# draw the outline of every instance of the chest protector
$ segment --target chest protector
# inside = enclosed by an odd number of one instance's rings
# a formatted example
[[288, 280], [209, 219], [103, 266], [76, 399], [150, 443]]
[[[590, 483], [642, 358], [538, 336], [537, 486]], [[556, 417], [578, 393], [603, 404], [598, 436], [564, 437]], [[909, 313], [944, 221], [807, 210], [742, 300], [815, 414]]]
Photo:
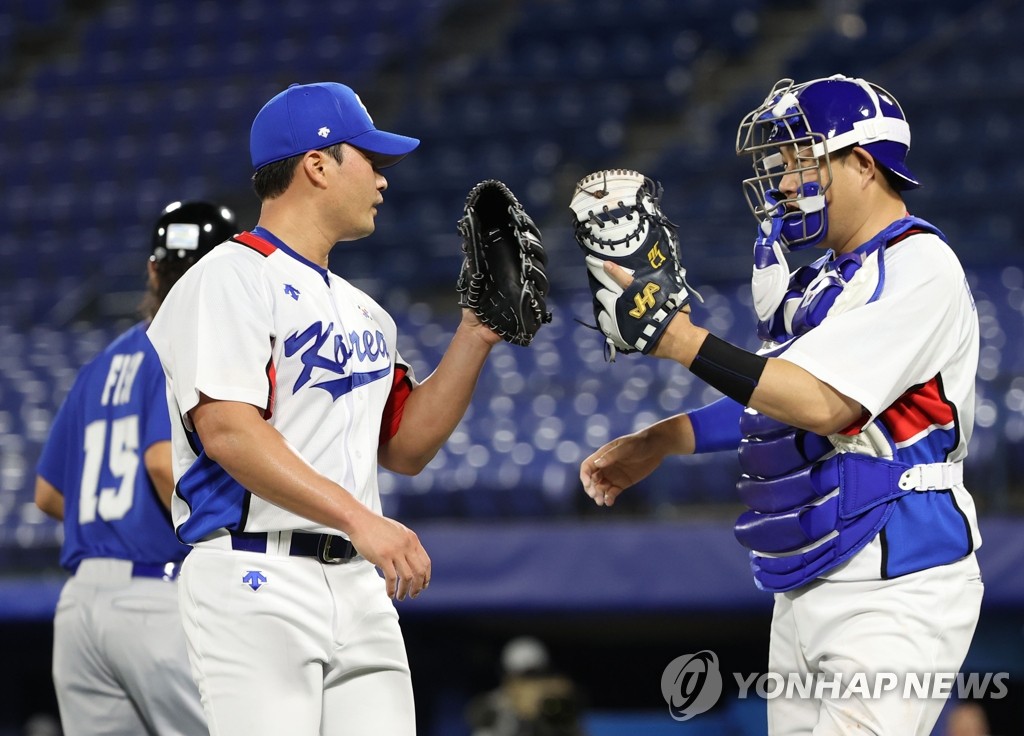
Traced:
[[[759, 588], [777, 593], [798, 588], [849, 559], [875, 538], [892, 514], [897, 500], [909, 493], [948, 489], [962, 481], [961, 463], [914, 465], [900, 460], [900, 452], [877, 420], [856, 434], [821, 436], [781, 423], [747, 408], [741, 420], [739, 458], [743, 474], [737, 486], [739, 496], [749, 508], [736, 522], [734, 532], [741, 545], [751, 550], [751, 564]], [[787, 343], [821, 324], [829, 316], [876, 300], [884, 287], [884, 248], [917, 231], [943, 235], [926, 221], [908, 217], [895, 223], [855, 251], [832, 259], [831, 254], [791, 274], [788, 291], [773, 315], [759, 324], [761, 337], [782, 344], [772, 355], [784, 353]]]

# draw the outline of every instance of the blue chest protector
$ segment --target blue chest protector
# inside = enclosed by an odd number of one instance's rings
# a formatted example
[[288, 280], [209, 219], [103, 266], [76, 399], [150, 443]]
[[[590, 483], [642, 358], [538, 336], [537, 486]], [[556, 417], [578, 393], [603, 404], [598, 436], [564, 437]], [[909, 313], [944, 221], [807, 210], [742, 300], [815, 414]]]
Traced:
[[[931, 224], [918, 218], [908, 216], [891, 224], [871, 240], [849, 253], [836, 256], [830, 253], [790, 274], [788, 288], [774, 314], [758, 323], [758, 335], [760, 339], [776, 343], [785, 343], [819, 325], [837, 305], [841, 308], [844, 300], [862, 304], [869, 303], [877, 299], [884, 285], [884, 252], [887, 247], [916, 232], [930, 232], [945, 240], [945, 236]], [[856, 281], [854, 276], [866, 266], [871, 275], [862, 272]]]
[[[801, 430], [747, 409], [740, 420], [739, 458], [743, 473], [736, 490], [749, 509], [738, 518], [734, 532], [741, 544], [751, 550], [751, 564], [759, 588], [777, 593], [798, 588], [851, 558], [879, 534], [894, 512], [897, 500], [911, 493], [947, 490], [962, 481], [962, 464], [941, 462], [922, 464], [901, 461], [901, 453], [880, 421], [872, 422], [849, 444]], [[883, 290], [885, 247], [915, 232], [942, 233], [925, 221], [909, 217], [895, 223], [855, 251], [833, 259], [830, 255], [793, 273], [787, 293], [773, 315], [759, 324], [761, 337], [783, 344], [773, 355], [784, 353], [787, 343], [821, 324], [831, 314], [876, 300]], [[964, 556], [961, 548], [922, 559], [920, 569]]]

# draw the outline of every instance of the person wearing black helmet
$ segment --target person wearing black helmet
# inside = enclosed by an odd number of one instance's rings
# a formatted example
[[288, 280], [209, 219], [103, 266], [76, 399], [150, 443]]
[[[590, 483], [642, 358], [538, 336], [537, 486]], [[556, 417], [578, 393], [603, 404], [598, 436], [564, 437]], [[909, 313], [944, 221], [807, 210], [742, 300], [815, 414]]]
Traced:
[[55, 419], [37, 467], [35, 501], [41, 510], [63, 522], [64, 534], [60, 562], [72, 575], [62, 590], [54, 621], [53, 676], [64, 733], [68, 736], [111, 733], [207, 734], [198, 691], [191, 676], [177, 604], [176, 577], [189, 547], [176, 540], [168, 510], [173, 489], [170, 438], [171, 432], [162, 367], [144, 331], [172, 286], [192, 264], [234, 233], [235, 215], [223, 206], [198, 201], [170, 203], [156, 222], [148, 268], [148, 290], [140, 309], [145, 319], [126, 331], [80, 371]]
[[147, 320], [151, 321], [170, 289], [185, 272], [190, 267], [201, 257], [235, 233], [235, 217], [232, 211], [220, 205], [202, 201], [171, 202], [163, 211], [153, 230], [152, 251], [149, 258], [147, 293], [140, 309]]

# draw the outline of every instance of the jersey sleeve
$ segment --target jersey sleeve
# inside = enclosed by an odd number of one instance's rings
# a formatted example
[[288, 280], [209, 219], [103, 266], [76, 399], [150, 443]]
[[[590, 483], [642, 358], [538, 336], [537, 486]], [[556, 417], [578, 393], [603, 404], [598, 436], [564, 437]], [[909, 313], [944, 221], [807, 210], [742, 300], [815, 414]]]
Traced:
[[908, 388], [932, 380], [953, 356], [968, 332], [968, 320], [974, 318], [974, 304], [962, 269], [951, 250], [934, 235], [923, 235], [905, 239], [885, 254], [885, 281], [879, 298], [872, 302], [829, 317], [820, 325], [797, 339], [780, 357], [803, 368], [844, 395], [858, 401], [873, 418], [899, 398]]
[[144, 372], [142, 386], [143, 394], [141, 404], [143, 415], [141, 425], [140, 450], [144, 452], [155, 443], [171, 440], [171, 430], [166, 391], [166, 379], [157, 354], [149, 344], [142, 364]]
[[160, 357], [181, 415], [188, 429], [193, 429], [187, 413], [199, 403], [200, 393], [214, 399], [248, 403], [266, 411], [271, 387], [268, 373], [274, 337], [272, 296], [265, 289], [261, 256], [225, 248], [219, 253], [212, 253], [191, 268], [172, 290], [158, 312], [148, 333]]
[[385, 405], [382, 417], [379, 439], [380, 446], [386, 443], [398, 432], [406, 401], [414, 387], [413, 380], [407, 367], [397, 363], [394, 372], [392, 388]]
[[726, 450], [736, 450], [742, 438], [739, 426], [745, 406], [730, 398], [724, 397], [705, 406], [687, 413], [693, 429], [695, 444], [694, 454], [698, 454]]
[[383, 445], [393, 437], [398, 431], [402, 418], [406, 400], [418, 384], [413, 367], [401, 357], [397, 350], [394, 368], [393, 384], [383, 412], [379, 437], [379, 444]]
[[81, 422], [78, 416], [78, 407], [80, 403], [77, 397], [83, 380], [80, 372], [53, 420], [48, 437], [42, 449], [36, 468], [37, 474], [57, 489], [63, 495], [70, 482], [69, 476], [76, 468], [75, 461], [82, 462], [79, 453], [72, 453], [71, 448], [78, 447], [81, 442], [79, 435], [85, 429], [80, 427]]

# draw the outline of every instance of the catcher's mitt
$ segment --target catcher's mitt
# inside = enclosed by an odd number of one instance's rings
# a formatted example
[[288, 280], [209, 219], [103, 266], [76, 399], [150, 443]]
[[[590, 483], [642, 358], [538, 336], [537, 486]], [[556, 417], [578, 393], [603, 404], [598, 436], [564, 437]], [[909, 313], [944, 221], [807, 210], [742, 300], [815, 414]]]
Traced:
[[479, 319], [509, 343], [528, 346], [542, 324], [551, 321], [552, 316], [545, 306], [549, 285], [546, 273], [547, 257], [542, 244], [540, 231], [507, 186], [498, 180], [485, 180], [473, 187], [466, 200], [463, 216], [457, 224], [465, 257], [456, 287], [460, 306], [472, 309]]
[[[685, 280], [685, 270], [680, 263], [676, 227], [661, 211], [659, 201], [662, 189], [659, 183], [633, 170], [616, 169], [594, 172], [578, 182], [570, 206], [574, 214], [574, 235], [586, 255], [589, 282], [594, 299], [593, 306], [599, 329], [605, 334], [610, 357], [613, 361], [617, 350], [626, 353], [651, 351], [673, 315], [688, 303], [690, 290]], [[604, 270], [603, 261], [612, 261], [633, 275], [633, 282], [623, 291]]]

